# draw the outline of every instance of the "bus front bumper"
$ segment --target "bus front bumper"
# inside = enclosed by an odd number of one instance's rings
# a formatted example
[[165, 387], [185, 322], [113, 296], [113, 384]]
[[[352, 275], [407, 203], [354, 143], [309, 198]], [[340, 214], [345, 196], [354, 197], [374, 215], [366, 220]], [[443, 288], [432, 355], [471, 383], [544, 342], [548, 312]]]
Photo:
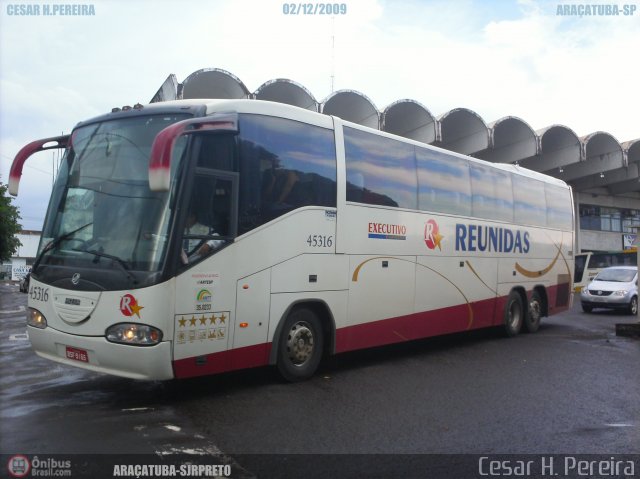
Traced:
[[64, 364], [102, 373], [135, 379], [150, 380], [164, 380], [174, 378], [172, 364], [171, 341], [166, 341], [150, 347], [129, 346], [109, 342], [103, 337], [76, 336], [60, 332], [50, 327], [43, 329], [27, 326], [27, 331], [34, 351], [41, 357]]

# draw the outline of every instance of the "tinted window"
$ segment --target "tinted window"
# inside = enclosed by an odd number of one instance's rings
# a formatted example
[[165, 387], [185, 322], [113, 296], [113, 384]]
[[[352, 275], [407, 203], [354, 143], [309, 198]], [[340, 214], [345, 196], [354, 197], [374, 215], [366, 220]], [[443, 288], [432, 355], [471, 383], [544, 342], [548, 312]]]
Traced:
[[586, 255], [579, 255], [581, 254], [575, 256], [574, 282], [577, 283], [581, 282], [586, 264]]
[[471, 177], [472, 201], [472, 215], [481, 218], [508, 221], [513, 222], [513, 202], [511, 178], [509, 173], [487, 166], [474, 163], [470, 163]]
[[436, 150], [416, 148], [416, 155], [418, 171], [419, 189], [419, 208], [423, 210], [454, 214], [471, 215], [471, 200], [468, 161]]
[[402, 142], [363, 131], [345, 127], [344, 129], [347, 182], [346, 200], [370, 204], [417, 209], [417, 184], [414, 151], [414, 146]]
[[517, 223], [541, 226], [546, 226], [546, 207], [544, 183], [533, 179], [518, 175], [513, 175], [513, 188], [514, 202], [515, 222]]
[[241, 234], [269, 221], [296, 208], [310, 205], [334, 207], [336, 203], [336, 165], [335, 148], [333, 131], [295, 121], [265, 116], [244, 114], [239, 117], [240, 172], [239, 234]]
[[234, 156], [235, 136], [228, 134], [215, 134], [213, 135], [202, 135], [200, 138], [200, 153], [198, 157], [197, 166], [209, 169], [229, 171], [236, 171], [235, 159]]
[[612, 266], [618, 266], [622, 265], [635, 266], [637, 265], [637, 254], [629, 252], [631, 253], [593, 253], [589, 261], [588, 268], [602, 268]]
[[569, 189], [546, 184], [545, 189], [547, 212], [547, 227], [569, 230], [572, 228], [572, 203]]

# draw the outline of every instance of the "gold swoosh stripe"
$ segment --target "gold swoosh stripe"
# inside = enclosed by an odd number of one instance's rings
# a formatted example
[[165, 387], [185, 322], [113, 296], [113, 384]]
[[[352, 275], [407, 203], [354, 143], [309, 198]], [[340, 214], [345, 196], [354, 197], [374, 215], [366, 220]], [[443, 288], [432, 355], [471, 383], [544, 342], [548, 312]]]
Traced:
[[371, 261], [381, 259], [391, 259], [395, 260], [408, 262], [425, 268], [440, 276], [448, 282], [461, 294], [465, 301], [468, 309], [469, 318], [469, 322], [467, 328], [470, 329], [473, 323], [474, 319], [473, 309], [472, 308], [469, 300], [463, 292], [458, 286], [445, 276], [432, 268], [425, 265], [404, 259], [396, 257], [374, 257], [366, 260], [361, 263], [356, 267], [352, 276], [352, 281], [357, 283], [360, 271], [365, 264]]
[[497, 295], [497, 291], [490, 287], [480, 276], [468, 260], [465, 260], [465, 262], [468, 267], [472, 272], [484, 286], [488, 288], [491, 292]]
[[554, 266], [560, 256], [561, 252], [562, 242], [559, 246], [554, 244], [558, 250], [557, 254], [550, 264], [545, 268], [543, 270], [537, 271], [528, 270], [524, 268], [517, 262], [515, 264], [515, 269], [521, 274], [526, 277], [531, 278], [537, 278], [542, 276], [549, 272]]

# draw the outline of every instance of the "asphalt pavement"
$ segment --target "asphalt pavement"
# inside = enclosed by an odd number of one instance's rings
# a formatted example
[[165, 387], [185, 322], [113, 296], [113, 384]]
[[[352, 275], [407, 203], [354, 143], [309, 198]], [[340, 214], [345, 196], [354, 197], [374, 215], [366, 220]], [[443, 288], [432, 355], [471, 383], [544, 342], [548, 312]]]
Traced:
[[[640, 369], [640, 341], [615, 336], [615, 323], [637, 320], [628, 316], [602, 311], [584, 315], [576, 304], [572, 311], [544, 320], [539, 332], [506, 339], [489, 330], [462, 334], [340, 355], [324, 363], [319, 373], [309, 381], [293, 384], [283, 383], [270, 367], [182, 381], [145, 382], [107, 376], [61, 365], [37, 357], [31, 349], [25, 330], [26, 295], [18, 292], [17, 284], [0, 283], [0, 450], [4, 457], [15, 455], [77, 454], [142, 455], [146, 457], [203, 457], [212, 463], [233, 465], [233, 477], [289, 477], [287, 468], [322, 471], [321, 464], [341, 463], [339, 477], [356, 477], [365, 465], [400, 457], [406, 466], [424, 472], [422, 458], [437, 454], [601, 454], [640, 454]], [[378, 477], [388, 477], [377, 463]]]

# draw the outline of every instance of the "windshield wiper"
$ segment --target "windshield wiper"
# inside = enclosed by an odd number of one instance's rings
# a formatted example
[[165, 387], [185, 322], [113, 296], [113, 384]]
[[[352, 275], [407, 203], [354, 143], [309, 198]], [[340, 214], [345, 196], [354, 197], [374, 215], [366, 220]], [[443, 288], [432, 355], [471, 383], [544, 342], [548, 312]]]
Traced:
[[93, 263], [97, 263], [101, 257], [103, 257], [111, 260], [119, 265], [125, 273], [129, 279], [135, 283], [135, 277], [130, 273], [131, 267], [129, 262], [117, 256], [106, 253], [102, 251], [91, 249], [82, 250], [82, 251], [96, 256]]
[[32, 267], [32, 271], [35, 272], [46, 252], [50, 251], [58, 245], [63, 241], [68, 239], [78, 232], [89, 226], [93, 224], [93, 222], [90, 222], [82, 226], [64, 234], [53, 240], [44, 247], [37, 257]]

